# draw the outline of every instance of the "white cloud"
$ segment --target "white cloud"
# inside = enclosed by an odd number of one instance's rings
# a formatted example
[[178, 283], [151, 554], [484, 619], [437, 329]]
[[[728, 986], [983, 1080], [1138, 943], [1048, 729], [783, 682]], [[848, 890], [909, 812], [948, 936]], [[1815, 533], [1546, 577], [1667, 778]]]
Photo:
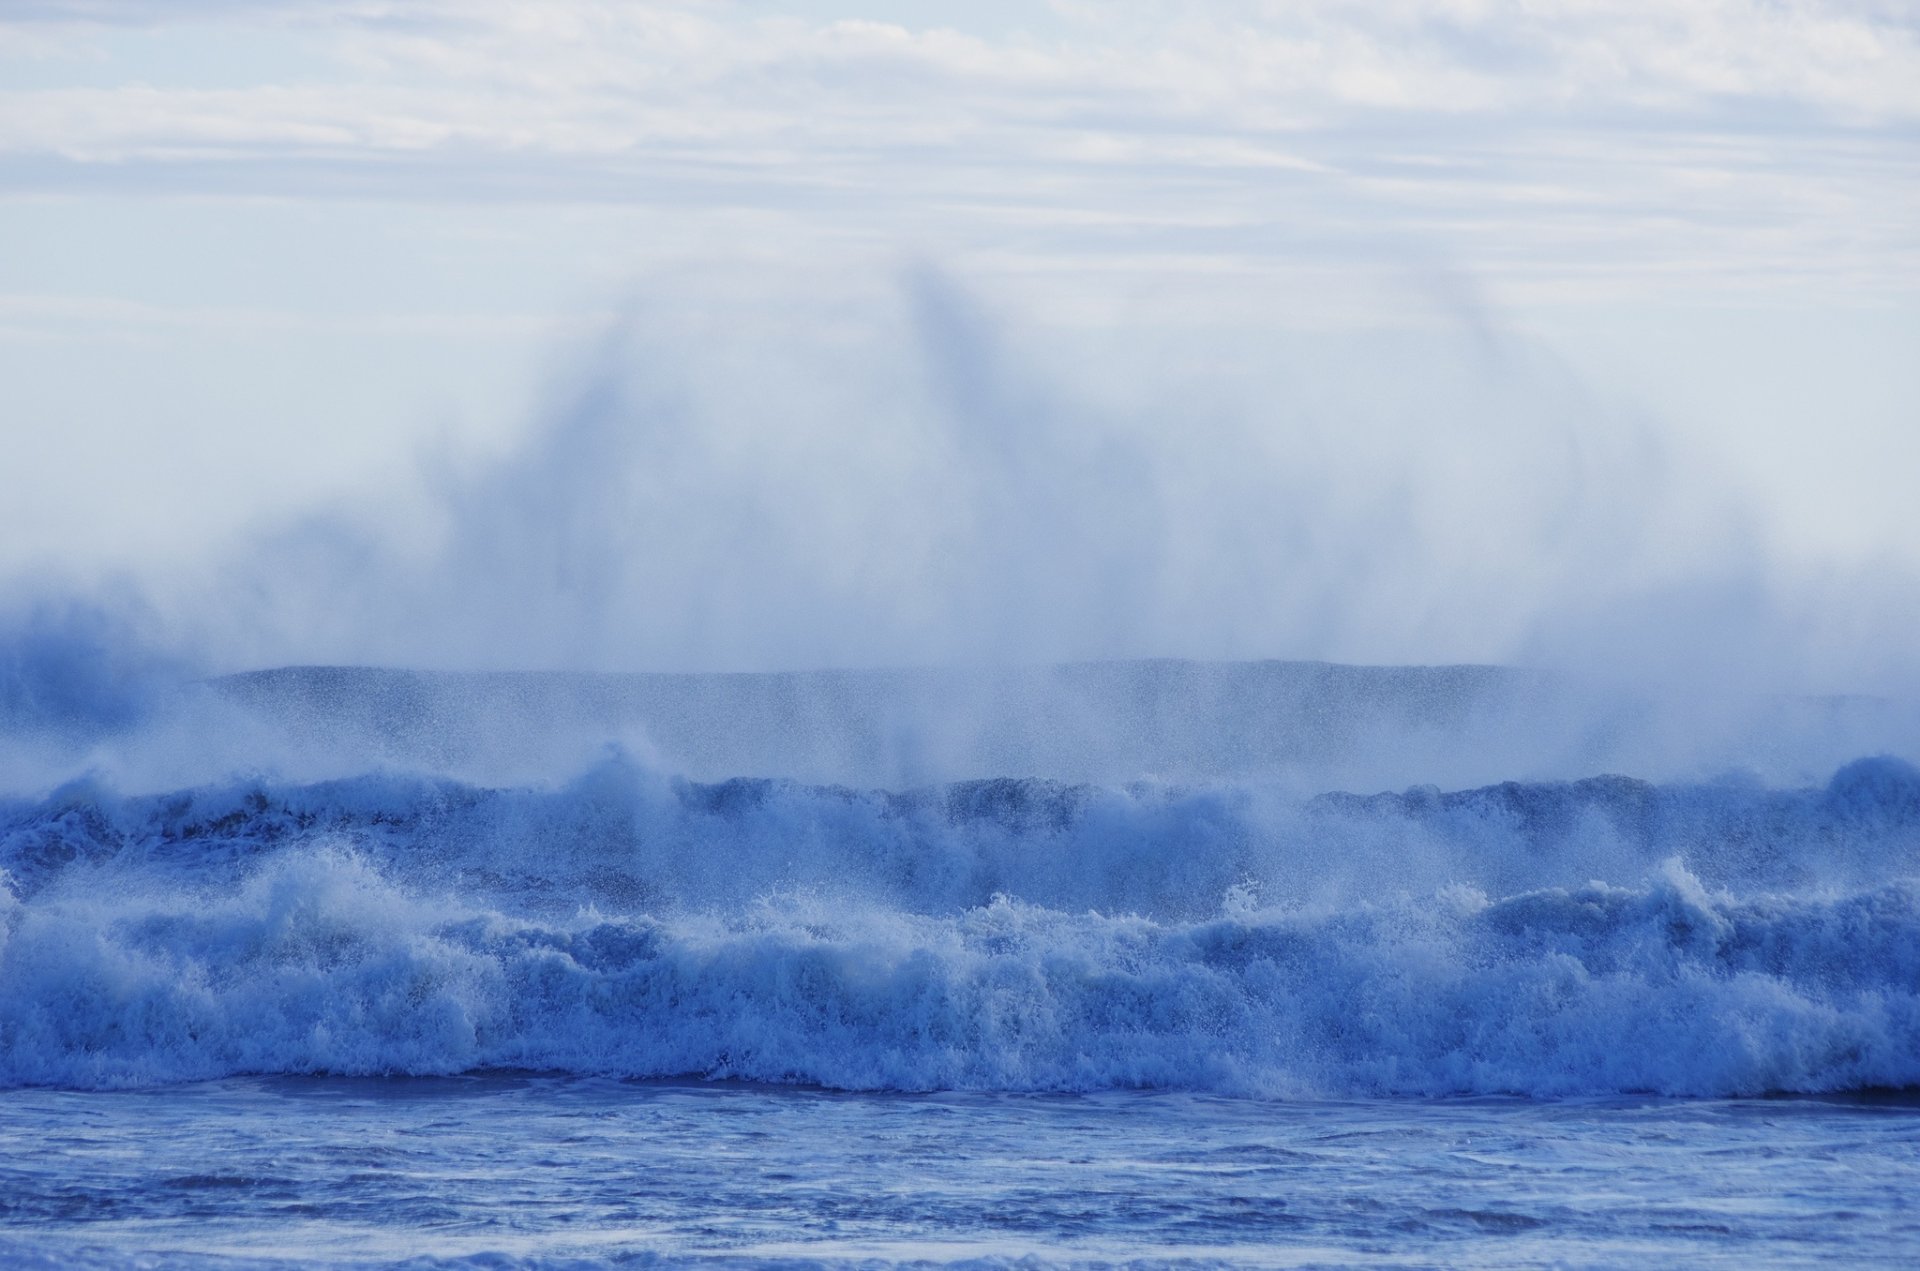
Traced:
[[[1759, 0], [1388, 3], [1058, 3], [1041, 33], [971, 33], [943, 20], [964, 10], [921, 4], [900, 22], [769, 15], [765, 6], [734, 3], [599, 5], [570, 0], [169, 6], [163, 10], [101, 2], [16, 13], [16, 37], [110, 56], [121, 77], [0, 92], [0, 181], [17, 189], [186, 189], [235, 194], [702, 204], [775, 210], [802, 232], [1004, 255], [1007, 225], [1126, 224], [1132, 255], [1355, 249], [1426, 252], [1505, 275], [1514, 286], [1577, 285], [1596, 270], [1654, 281], [1677, 268], [1735, 280], [1825, 272], [1835, 288], [1911, 288], [1920, 228], [1885, 211], [1920, 199], [1913, 135], [1920, 113], [1920, 47], [1910, 6], [1767, 4]], [[149, 83], [137, 45], [101, 41], [105, 23], [144, 20], [190, 42], [223, 32], [218, 84]], [[245, 39], [290, 31], [319, 56], [307, 73], [246, 81]], [[1030, 257], [1099, 247], [1054, 235], [1028, 240]], [[1197, 244], [1194, 226], [1213, 226], [1216, 243]]]
[[[7, 94], [8, 149], [121, 154], [163, 144], [169, 120], [192, 142], [206, 138], [208, 107], [232, 121], [217, 136], [231, 146], [282, 144], [290, 119], [323, 136], [348, 135], [372, 150], [418, 144], [419, 138], [566, 153], [687, 139], [743, 151], [802, 132], [813, 146], [873, 148], [988, 133], [1004, 144], [1032, 131], [1098, 132], [1109, 122], [1212, 135], [1319, 127], [1402, 113], [1680, 125], [1721, 118], [1733, 100], [1794, 112], [1802, 122], [1894, 125], [1920, 119], [1920, 45], [1911, 22], [1877, 7], [1785, 5], [1739, 0], [1686, 4], [1376, 3], [1062, 4], [1067, 23], [1048, 37], [984, 38], [937, 25], [915, 28], [866, 20], [803, 22], [735, 4], [469, 3], [169, 7], [170, 20], [263, 27], [298, 21], [338, 57], [338, 78], [292, 90], [266, 83], [217, 102], [141, 88], [137, 64], [122, 87], [86, 96], [52, 91]], [[94, 4], [77, 11], [132, 19], [132, 8]], [[411, 122], [399, 130], [379, 126], [398, 110]], [[84, 44], [90, 26], [77, 23], [68, 38]]]

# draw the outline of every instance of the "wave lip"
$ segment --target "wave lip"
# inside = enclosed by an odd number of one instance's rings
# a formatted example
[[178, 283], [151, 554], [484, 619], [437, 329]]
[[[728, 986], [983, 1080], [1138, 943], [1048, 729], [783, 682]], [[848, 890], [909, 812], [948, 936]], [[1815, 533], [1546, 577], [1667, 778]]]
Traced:
[[394, 776], [286, 788], [260, 782], [129, 798], [90, 782], [0, 810], [0, 1085], [131, 1086], [254, 1073], [443, 1073], [511, 1067], [637, 1077], [699, 1075], [874, 1089], [1080, 1090], [1148, 1086], [1264, 1096], [1830, 1092], [1920, 1084], [1920, 773], [1896, 759], [1861, 760], [1815, 790], [1588, 782], [1288, 801], [1247, 786], [1101, 788], [1038, 782], [974, 782], [897, 794], [771, 781], [690, 784], [614, 758], [558, 790], [504, 790]]

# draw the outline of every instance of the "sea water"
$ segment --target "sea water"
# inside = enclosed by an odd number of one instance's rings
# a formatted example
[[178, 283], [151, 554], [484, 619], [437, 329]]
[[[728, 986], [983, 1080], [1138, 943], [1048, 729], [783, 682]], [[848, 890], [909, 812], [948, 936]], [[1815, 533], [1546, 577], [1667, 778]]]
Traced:
[[1920, 1253], [1920, 1113], [1902, 1092], [1920, 1087], [1920, 770], [1887, 754], [1840, 762], [1818, 779], [1577, 777], [1363, 793], [1246, 775], [1116, 782], [987, 777], [893, 787], [757, 777], [694, 781], [660, 760], [616, 748], [554, 781], [491, 781], [393, 762], [325, 779], [265, 774], [145, 788], [103, 770], [0, 801], [0, 1260], [22, 1265], [519, 1264], [631, 1261], [1543, 1265], [1909, 1265]]
[[495, 1075], [445, 1078], [246, 1077], [138, 1093], [17, 1090], [0, 1097], [0, 1133], [13, 1148], [0, 1166], [0, 1258], [14, 1266], [284, 1266], [870, 1265], [878, 1261], [965, 1265], [1784, 1266], [1910, 1266], [1920, 1225], [1920, 1117], [1913, 1106], [1861, 1100], [1456, 1099], [1259, 1101], [1180, 1092], [898, 1094], [723, 1083], [652, 1083], [577, 1077]]

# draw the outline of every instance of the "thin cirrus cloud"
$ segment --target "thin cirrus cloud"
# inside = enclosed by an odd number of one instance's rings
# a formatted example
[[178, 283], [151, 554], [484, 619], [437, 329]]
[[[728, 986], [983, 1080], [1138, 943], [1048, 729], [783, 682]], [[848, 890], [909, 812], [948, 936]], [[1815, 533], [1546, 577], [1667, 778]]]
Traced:
[[[115, 188], [399, 198], [713, 204], [773, 210], [806, 223], [825, 209], [879, 241], [904, 231], [962, 250], [1007, 222], [1069, 221], [1079, 247], [1233, 255], [1303, 251], [1269, 228], [1282, 218], [1313, 253], [1344, 242], [1417, 239], [1478, 268], [1577, 287], [1599, 266], [1643, 274], [1822, 276], [1839, 288], [1885, 286], [1889, 262], [1914, 260], [1913, 204], [1915, 123], [1920, 122], [1920, 26], [1910, 5], [1714, 3], [1124, 4], [1035, 6], [1026, 25], [970, 32], [964, 5], [898, 5], [899, 20], [784, 16], [758, 4], [186, 4], [165, 9], [99, 1], [15, 10], [13, 34], [93, 66], [90, 83], [63, 86], [43, 55], [35, 87], [0, 93], [0, 181], [33, 191]], [[234, 51], [295, 32], [326, 57], [283, 78], [248, 78], [248, 58], [200, 65], [199, 83], [151, 76], [130, 27], [189, 45], [219, 31]], [[100, 58], [126, 73], [101, 84]], [[1847, 223], [1844, 244], [1820, 227]]]

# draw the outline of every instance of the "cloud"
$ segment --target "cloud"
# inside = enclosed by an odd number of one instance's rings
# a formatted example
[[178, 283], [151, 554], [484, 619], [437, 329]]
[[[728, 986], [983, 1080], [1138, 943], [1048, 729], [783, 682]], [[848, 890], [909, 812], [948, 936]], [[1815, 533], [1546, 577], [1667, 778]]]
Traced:
[[[1040, 31], [971, 33], [927, 5], [900, 22], [769, 16], [760, 6], [718, 3], [608, 5], [471, 2], [44, 7], [10, 13], [11, 29], [87, 49], [104, 23], [196, 23], [228, 39], [218, 83], [149, 82], [138, 45], [106, 39], [95, 51], [119, 76], [0, 92], [0, 188], [43, 193], [111, 190], [424, 200], [572, 202], [753, 208], [878, 244], [906, 241], [948, 254], [1007, 250], [1014, 225], [1029, 256], [1108, 250], [1133, 255], [1300, 256], [1363, 240], [1370, 251], [1428, 250], [1527, 285], [1564, 288], [1820, 278], [1837, 291], [1912, 288], [1913, 219], [1887, 214], [1920, 198], [1910, 139], [1920, 115], [1920, 42], [1909, 6], [1617, 0], [1546, 8], [1519, 0], [1448, 3], [1061, 4]], [[290, 31], [317, 59], [300, 74], [246, 81], [248, 39]]]

